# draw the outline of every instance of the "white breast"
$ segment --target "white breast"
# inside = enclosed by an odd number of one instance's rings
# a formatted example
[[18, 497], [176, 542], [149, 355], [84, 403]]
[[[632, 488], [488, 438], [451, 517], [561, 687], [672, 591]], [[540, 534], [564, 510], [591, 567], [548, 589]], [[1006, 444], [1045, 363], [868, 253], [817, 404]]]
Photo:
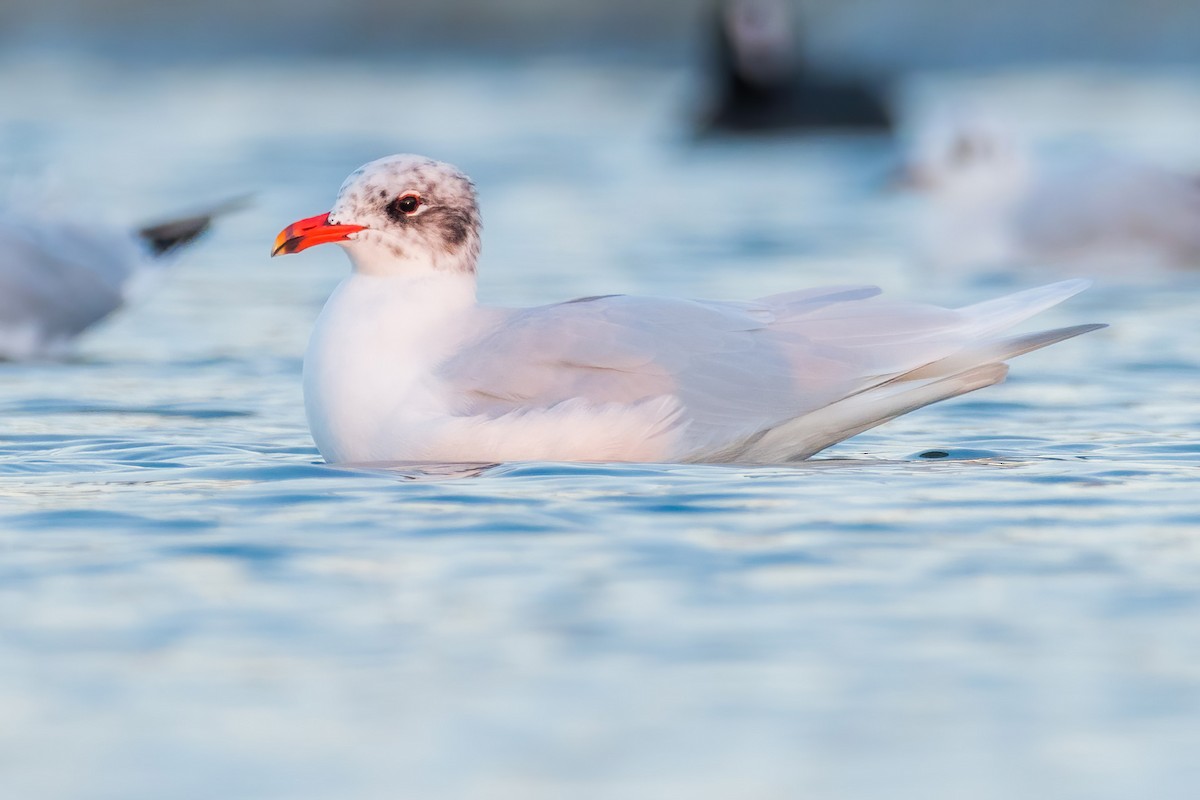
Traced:
[[428, 422], [446, 414], [446, 402], [431, 376], [432, 368], [477, 328], [472, 286], [444, 277], [419, 282], [406, 278], [354, 274], [341, 283], [327, 302], [311, 336], [304, 363], [305, 407], [312, 436], [323, 456], [330, 462], [363, 462], [417, 458]]

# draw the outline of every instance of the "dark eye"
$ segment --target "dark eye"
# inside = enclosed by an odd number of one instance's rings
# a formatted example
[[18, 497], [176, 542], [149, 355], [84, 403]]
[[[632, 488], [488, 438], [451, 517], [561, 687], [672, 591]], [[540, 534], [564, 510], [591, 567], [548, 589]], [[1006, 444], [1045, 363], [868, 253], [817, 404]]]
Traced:
[[401, 214], [410, 215], [417, 211], [421, 204], [421, 200], [419, 196], [414, 194], [407, 194], [393, 200], [389, 205], [389, 210], [394, 214], [403, 213]]

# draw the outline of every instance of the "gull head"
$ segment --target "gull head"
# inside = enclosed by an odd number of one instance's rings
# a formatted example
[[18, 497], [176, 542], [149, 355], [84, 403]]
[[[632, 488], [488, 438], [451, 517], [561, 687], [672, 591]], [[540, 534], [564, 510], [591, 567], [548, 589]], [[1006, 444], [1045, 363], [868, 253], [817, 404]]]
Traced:
[[417, 155], [401, 154], [378, 159], [355, 170], [343, 184], [330, 211], [289, 225], [277, 236], [271, 255], [291, 254], [320, 243], [336, 243], [345, 249], [356, 271], [367, 274], [414, 275], [431, 272], [474, 273], [479, 252], [481, 224], [474, 187], [470, 180], [453, 166]]
[[795, 67], [797, 45], [793, 36], [793, 29], [788, 7], [782, 0], [728, 0], [720, 6], [720, 40], [731, 68], [737, 77], [753, 85], [766, 88], [786, 83]]
[[977, 116], [942, 119], [922, 131], [904, 166], [902, 180], [908, 187], [921, 191], [961, 199], [970, 197], [999, 199], [1009, 197], [1023, 190], [1029, 179], [1029, 163], [1027, 153], [1017, 133], [993, 119]]

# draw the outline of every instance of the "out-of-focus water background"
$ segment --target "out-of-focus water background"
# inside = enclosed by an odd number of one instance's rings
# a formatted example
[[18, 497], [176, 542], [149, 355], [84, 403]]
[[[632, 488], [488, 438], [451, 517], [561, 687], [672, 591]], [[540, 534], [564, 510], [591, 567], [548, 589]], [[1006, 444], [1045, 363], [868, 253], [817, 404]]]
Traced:
[[[1017, 359], [1007, 384], [913, 413], [792, 467], [508, 464], [467, 473], [336, 469], [322, 464], [305, 428], [299, 378], [306, 333], [347, 264], [336, 248], [271, 262], [270, 243], [285, 223], [327, 210], [341, 179], [363, 161], [404, 150], [456, 162], [478, 183], [486, 228], [480, 295], [494, 303], [531, 304], [608, 291], [739, 298], [830, 282], [876, 282], [892, 295], [959, 305], [1088, 270], [1088, 265], [961, 270], [931, 267], [912, 247], [914, 199], [883, 188], [900, 151], [886, 135], [695, 140], [690, 125], [705, 85], [698, 67], [702, 8], [683, 2], [560, 5], [456, 3], [407, 10], [402, 4], [53, 4], [0, 3], [0, 168], [9, 202], [130, 224], [251, 192], [254, 202], [181, 257], [153, 293], [85, 337], [72, 360], [0, 365], [0, 795], [9, 798], [680, 798], [1073, 798], [1192, 797], [1200, 777], [1200, 544], [1197, 271], [1129, 264], [1102, 272], [1094, 289], [1039, 318], [1046, 326], [1105, 320], [1112, 328]], [[985, 103], [1060, 141], [1101, 143], [1182, 171], [1200, 171], [1200, 76], [1190, 62], [1195, 6], [1164, 2], [1134, 16], [1117, 3], [1015, 4], [972, 15], [975, 4], [831, 2], [811, 6], [813, 48], [889, 77], [900, 110], [961, 98]]]

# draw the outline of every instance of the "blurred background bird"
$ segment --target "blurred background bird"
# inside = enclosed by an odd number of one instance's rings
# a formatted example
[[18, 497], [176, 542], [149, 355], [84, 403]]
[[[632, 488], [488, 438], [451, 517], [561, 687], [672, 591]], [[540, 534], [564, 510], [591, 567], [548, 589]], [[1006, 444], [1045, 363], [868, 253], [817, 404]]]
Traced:
[[925, 201], [923, 227], [925, 255], [942, 264], [964, 267], [1011, 264], [1050, 263], [1081, 266], [1095, 274], [1149, 265], [1179, 266], [1200, 264], [1200, 175], [1175, 170], [1091, 142], [1056, 148], [1038, 147], [1010, 121], [974, 112], [945, 115], [928, 122], [911, 147], [900, 173], [900, 183], [921, 195]]
[[806, 58], [788, 6], [781, 0], [721, 0], [714, 8], [712, 19], [713, 46], [710, 56], [711, 106], [700, 120], [700, 132], [757, 133], [843, 130], [847, 131], [887, 132], [893, 123], [883, 87], [814, 66]]
[[11, 360], [60, 356], [68, 352], [75, 338], [143, 292], [178, 252], [206, 233], [215, 217], [241, 206], [242, 200], [228, 202], [204, 211], [128, 229], [92, 222], [82, 215], [70, 216], [50, 215], [7, 209], [0, 217], [0, 358]]

